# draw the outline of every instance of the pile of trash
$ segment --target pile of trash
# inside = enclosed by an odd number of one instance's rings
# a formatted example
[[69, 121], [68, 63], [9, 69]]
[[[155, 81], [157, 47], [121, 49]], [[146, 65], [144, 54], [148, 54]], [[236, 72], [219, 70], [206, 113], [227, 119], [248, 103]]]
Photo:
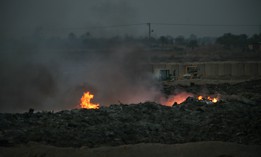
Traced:
[[171, 144], [192, 142], [201, 141], [215, 141], [234, 142], [242, 144], [252, 144], [261, 145], [261, 104], [246, 103], [239, 101], [223, 101], [213, 104], [206, 103], [197, 101], [192, 98], [189, 98], [181, 104], [170, 107], [161, 105], [153, 102], [148, 102], [137, 104], [131, 104], [127, 105], [123, 104], [117, 105], [113, 105], [95, 110], [80, 109], [66, 110], [58, 112], [35, 112], [31, 110], [25, 113], [18, 113], [14, 114], [8, 113], [0, 113], [0, 146], [12, 146], [18, 144], [25, 144], [31, 141], [46, 144], [64, 147], [78, 147], [85, 146], [89, 147], [110, 146], [141, 143], [158, 143]]

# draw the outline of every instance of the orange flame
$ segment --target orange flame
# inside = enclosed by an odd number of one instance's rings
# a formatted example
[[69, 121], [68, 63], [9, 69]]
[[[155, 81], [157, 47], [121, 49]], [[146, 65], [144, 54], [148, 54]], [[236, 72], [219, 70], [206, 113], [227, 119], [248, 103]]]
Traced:
[[93, 99], [94, 95], [89, 92], [85, 92], [82, 97], [81, 100], [80, 108], [81, 106], [81, 108], [92, 109], [99, 109], [100, 105], [99, 107], [99, 104], [95, 104], [91, 103], [91, 99]]
[[168, 98], [169, 99], [161, 98], [160, 103], [167, 106], [171, 106], [176, 102], [177, 104], [181, 104], [183, 102], [189, 97], [193, 97], [193, 94], [184, 92], [174, 95], [173, 95]]
[[198, 100], [203, 100], [203, 96], [198, 96]]
[[[209, 96], [208, 95], [207, 100], [208, 100], [214, 103], [217, 103], [218, 102], [218, 98], [214, 98], [216, 97], [212, 98]], [[203, 96], [198, 96], [198, 100], [203, 100]]]
[[213, 102], [214, 103], [215, 103], [219, 100], [216, 98], [214, 98], [208, 97], [207, 99]]
[[217, 98], [213, 98], [212, 101], [214, 103], [216, 103], [218, 101]]

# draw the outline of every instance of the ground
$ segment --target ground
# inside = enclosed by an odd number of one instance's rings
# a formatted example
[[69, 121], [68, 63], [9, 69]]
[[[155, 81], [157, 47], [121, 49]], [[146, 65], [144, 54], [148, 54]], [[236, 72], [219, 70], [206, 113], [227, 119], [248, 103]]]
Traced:
[[0, 113], [0, 152], [5, 156], [41, 156], [55, 156], [55, 154], [62, 154], [74, 156], [88, 155], [93, 156], [152, 156], [150, 155], [158, 156], [163, 153], [165, 156], [178, 154], [180, 156], [211, 156], [215, 157], [243, 156], [260, 156], [261, 134], [261, 111], [260, 98], [261, 80], [256, 80], [234, 84], [228, 84], [180, 86], [165, 85], [163, 89], [164, 93], [168, 95], [174, 92], [178, 89], [193, 93], [200, 93], [204, 87], [208, 94], [220, 94], [222, 99], [217, 104], [211, 104], [199, 101], [193, 98], [188, 99], [180, 105], [166, 106], [153, 102], [146, 102], [138, 104], [117, 104], [95, 110], [78, 109], [55, 112], [31, 112], [11, 114], [5, 113]]
[[73, 157], [80, 157], [84, 156], [99, 157], [157, 157], [161, 156], [168, 157], [222, 157], [259, 157], [261, 153], [261, 146], [251, 146], [241, 145], [233, 143], [215, 142], [199, 142], [195, 143], [177, 144], [172, 145], [160, 144], [145, 144], [125, 145], [114, 147], [102, 147], [90, 149], [85, 147], [79, 148], [65, 148], [43, 145], [32, 143], [26, 145], [6, 148], [0, 147], [1, 157], [17, 157], [15, 156], [24, 157]]

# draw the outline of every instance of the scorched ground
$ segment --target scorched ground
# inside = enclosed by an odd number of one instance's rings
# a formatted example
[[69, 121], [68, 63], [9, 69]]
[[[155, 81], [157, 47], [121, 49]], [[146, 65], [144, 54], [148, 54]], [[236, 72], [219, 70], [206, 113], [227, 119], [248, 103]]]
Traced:
[[[67, 110], [54, 113], [45, 111], [34, 113], [30, 112], [26, 113], [9, 114], [5, 113], [0, 113], [0, 146], [10, 146], [18, 144], [24, 144], [33, 141], [39, 143], [65, 147], [69, 146], [78, 147], [84, 146], [93, 147], [108, 145], [116, 145], [142, 143], [182, 143], [198, 141], [220, 141], [260, 145], [261, 143], [261, 113], [260, 98], [261, 80], [260, 80], [231, 85], [226, 84], [214, 85], [208, 85], [204, 87], [211, 91], [216, 91], [222, 94], [227, 99], [214, 104], [210, 104], [194, 99], [188, 99], [184, 102], [178, 105], [170, 106], [165, 106], [152, 102], [147, 102], [138, 104], [120, 105], [112, 105], [108, 107], [101, 107], [98, 109], [81, 109]], [[185, 87], [181, 87], [188, 89], [188, 92], [195, 93], [200, 90], [201, 86]], [[172, 87], [167, 87], [165, 90], [171, 91]]]

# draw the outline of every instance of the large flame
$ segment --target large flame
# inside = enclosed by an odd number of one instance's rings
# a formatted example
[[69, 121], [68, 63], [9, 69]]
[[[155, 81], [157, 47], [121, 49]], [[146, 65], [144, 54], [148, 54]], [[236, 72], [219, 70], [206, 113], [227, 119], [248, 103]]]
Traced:
[[85, 92], [82, 97], [81, 100], [80, 108], [81, 106], [81, 108], [92, 109], [99, 109], [99, 104], [95, 104], [91, 103], [91, 99], [93, 99], [94, 95], [89, 92]]

